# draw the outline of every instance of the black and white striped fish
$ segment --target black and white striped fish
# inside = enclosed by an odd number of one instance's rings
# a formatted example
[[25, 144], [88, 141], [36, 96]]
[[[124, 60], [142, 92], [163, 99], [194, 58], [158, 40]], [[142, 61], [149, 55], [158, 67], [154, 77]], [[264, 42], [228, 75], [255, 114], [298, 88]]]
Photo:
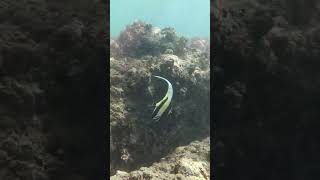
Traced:
[[156, 121], [158, 121], [164, 113], [168, 108], [171, 102], [173, 95], [173, 91], [172, 84], [166, 79], [162, 77], [158, 76], [153, 76], [155, 77], [165, 81], [168, 85], [168, 87], [166, 95], [157, 103], [156, 102], [155, 109], [153, 111], [152, 115], [152, 119]]

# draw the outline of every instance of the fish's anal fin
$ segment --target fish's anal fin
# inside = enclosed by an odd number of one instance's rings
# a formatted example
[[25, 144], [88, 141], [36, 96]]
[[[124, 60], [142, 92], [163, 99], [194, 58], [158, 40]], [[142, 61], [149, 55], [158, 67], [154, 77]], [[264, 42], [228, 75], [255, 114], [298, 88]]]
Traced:
[[156, 116], [152, 118], [155, 122], [159, 121], [161, 116]]

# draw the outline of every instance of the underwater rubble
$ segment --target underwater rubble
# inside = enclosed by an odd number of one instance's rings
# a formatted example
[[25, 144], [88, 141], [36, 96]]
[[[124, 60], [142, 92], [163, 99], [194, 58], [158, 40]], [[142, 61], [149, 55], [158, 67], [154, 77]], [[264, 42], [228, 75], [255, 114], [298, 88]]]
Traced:
[[[151, 40], [154, 44], [150, 46], [149, 41], [132, 45], [130, 43], [137, 43], [136, 41], [127, 43], [116, 39], [110, 41], [111, 50], [110, 67], [110, 152], [111, 163], [110, 166], [111, 175], [114, 175], [118, 170], [129, 172], [143, 167], [147, 167], [158, 161], [179, 146], [183, 146], [188, 144], [193, 141], [209, 137], [210, 133], [210, 72], [208, 47], [209, 43], [204, 40], [198, 39], [194, 39], [189, 43], [183, 43], [184, 48], [172, 46], [171, 50], [166, 49], [167, 44], [174, 44], [182, 37], [176, 37], [174, 30], [169, 28], [171, 33], [166, 32], [159, 36], [164, 39], [171, 35], [170, 40], [162, 41], [164, 45]], [[174, 91], [172, 102], [172, 114], [159, 122], [154, 122], [151, 118], [153, 108], [152, 104], [154, 100], [153, 94], [148, 90], [154, 80], [151, 75], [158, 75], [166, 78], [172, 83]], [[141, 33], [139, 36], [137, 32], [144, 32], [144, 28], [157, 29], [138, 21], [130, 25], [123, 32], [129, 40], [140, 38], [144, 39], [144, 35], [149, 36], [150, 34]], [[140, 50], [141, 54], [132, 53], [137, 47], [144, 47], [147, 42], [151, 49], [157, 49], [148, 54], [148, 51]], [[159, 85], [156, 93], [160, 97], [165, 91], [165, 87]], [[113, 53], [112, 50], [123, 53]], [[182, 54], [180, 49], [185, 49]], [[119, 37], [125, 37], [121, 33]], [[162, 33], [161, 29], [156, 31]], [[209, 164], [209, 159], [205, 161]]]

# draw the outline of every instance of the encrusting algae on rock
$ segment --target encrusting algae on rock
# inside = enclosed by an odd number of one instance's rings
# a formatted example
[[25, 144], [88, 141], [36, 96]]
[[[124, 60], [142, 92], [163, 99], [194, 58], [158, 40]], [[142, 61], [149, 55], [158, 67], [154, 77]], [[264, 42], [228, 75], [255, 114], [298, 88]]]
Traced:
[[152, 180], [161, 179], [165, 180], [166, 179], [181, 180], [185, 179], [194, 180], [210, 180], [210, 150], [209, 137], [200, 141], [195, 141], [186, 146], [181, 146], [176, 148], [175, 151], [163, 158], [158, 162], [154, 163], [148, 167], [142, 167], [139, 169], [128, 173], [128, 172], [118, 170], [115, 175], [110, 178], [112, 180], [131, 180], [148, 179]]

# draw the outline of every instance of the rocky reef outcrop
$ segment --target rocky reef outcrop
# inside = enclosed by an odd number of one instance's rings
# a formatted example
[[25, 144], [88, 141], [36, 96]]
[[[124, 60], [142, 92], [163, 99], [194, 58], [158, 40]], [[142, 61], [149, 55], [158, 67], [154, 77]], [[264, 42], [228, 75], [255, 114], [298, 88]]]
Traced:
[[12, 0], [1, 0], [0, 5], [0, 118], [0, 180], [33, 180], [66, 179], [70, 180], [100, 179], [105, 177], [106, 143], [103, 145], [105, 134], [105, 121], [102, 98], [105, 90], [104, 77], [106, 50], [105, 40], [106, 28], [105, 22], [107, 18], [105, 12], [106, 7], [104, 1], [98, 1], [94, 3], [85, 0], [80, 2], [71, 0], [62, 1], [28, 0], [24, 1]]
[[216, 178], [245, 179], [312, 179], [319, 169], [314, 167], [314, 160], [319, 158], [317, 151], [319, 144], [316, 139], [317, 126], [320, 115], [316, 109], [320, 105], [317, 98], [319, 90], [318, 73], [319, 65], [318, 61], [320, 56], [319, 51], [319, 3], [314, 1], [276, 1], [223, 1], [223, 10], [216, 6], [212, 8], [213, 12], [213, 67], [214, 84], [213, 95], [213, 116], [216, 127], [216, 141], [213, 142], [215, 149]]
[[[209, 56], [205, 48], [201, 49], [189, 49], [182, 55], [178, 56], [167, 51], [156, 55], [151, 52], [140, 57], [129, 56], [126, 53], [119, 56], [110, 57], [110, 139], [111, 175], [115, 174], [117, 170], [129, 172], [143, 167], [147, 167], [158, 161], [179, 146], [186, 145], [193, 141], [209, 137], [210, 131], [210, 77]], [[153, 108], [152, 104], [164, 95], [162, 94], [166, 92], [166, 86], [160, 82], [155, 82], [151, 75], [159, 75], [166, 78], [172, 83], [174, 91], [171, 114], [158, 122], [154, 122], [151, 118]], [[148, 89], [154, 82], [157, 92], [153, 94]], [[136, 48], [125, 50], [128, 52], [134, 51]], [[180, 38], [173, 38], [174, 41]], [[133, 28], [137, 25], [133, 23]]]
[[151, 24], [148, 24], [142, 21], [137, 20], [131, 24], [127, 25], [125, 29], [120, 33], [119, 37], [110, 41], [111, 53], [111, 57], [125, 57], [140, 58], [147, 55], [158, 56], [162, 54], [173, 54], [182, 57], [188, 51], [190, 47], [194, 49], [203, 50], [201, 49], [207, 50], [207, 54], [209, 51], [209, 40], [205, 39], [197, 38], [190, 41], [186, 38], [182, 36], [178, 36], [173, 27], [168, 27], [161, 29]]
[[200, 141], [195, 141], [185, 146], [181, 146], [176, 148], [173, 152], [168, 155], [164, 157], [158, 162], [154, 163], [149, 167], [142, 167], [138, 170], [133, 171], [129, 173], [123, 171], [119, 171], [109, 179], [113, 180], [126, 180], [130, 179], [134, 180], [143, 179], [172, 179], [177, 180], [181, 179], [198, 180], [210, 180], [210, 140], [211, 139], [207, 138]]

